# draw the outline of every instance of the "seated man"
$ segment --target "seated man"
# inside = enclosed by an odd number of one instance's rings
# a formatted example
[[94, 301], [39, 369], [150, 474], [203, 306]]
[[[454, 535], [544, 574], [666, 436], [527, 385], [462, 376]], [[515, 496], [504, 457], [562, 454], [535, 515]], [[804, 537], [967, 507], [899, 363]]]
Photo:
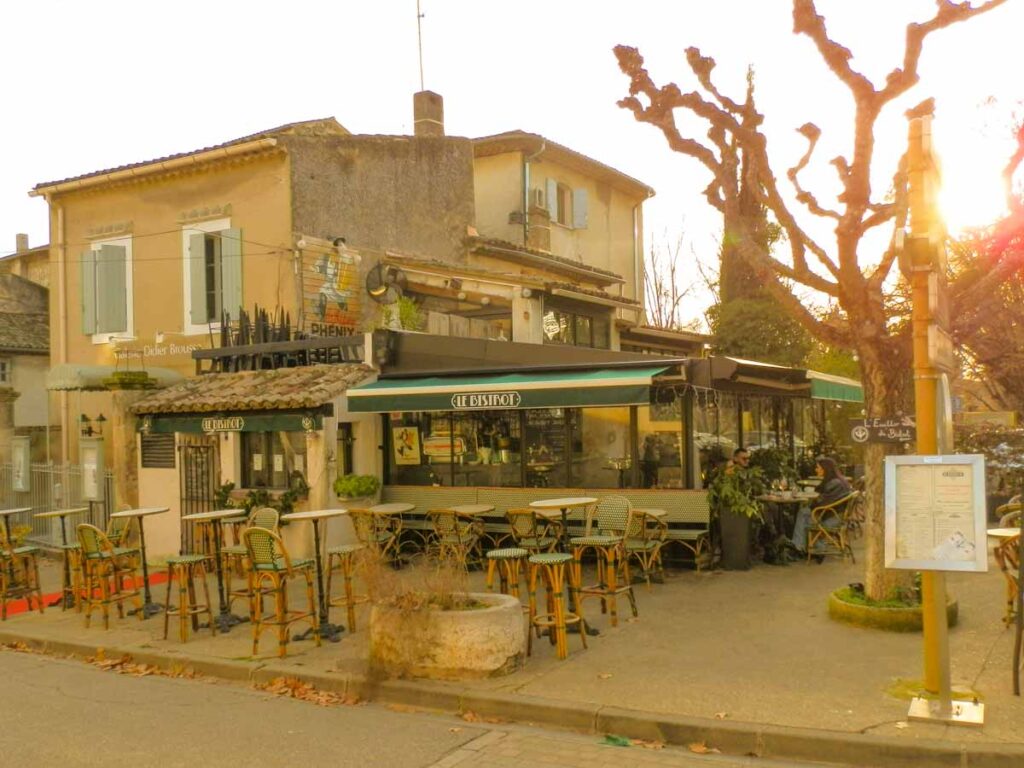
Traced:
[[[823, 456], [816, 459], [815, 474], [822, 479], [818, 489], [818, 495], [809, 506], [802, 506], [797, 515], [791, 545], [801, 556], [806, 556], [807, 530], [811, 523], [811, 509], [831, 504], [849, 495], [852, 491], [850, 484], [840, 472], [836, 463], [833, 459]], [[823, 525], [830, 527], [838, 527], [840, 510], [833, 510], [823, 519]], [[819, 555], [814, 558], [819, 562], [823, 561], [823, 556]]]

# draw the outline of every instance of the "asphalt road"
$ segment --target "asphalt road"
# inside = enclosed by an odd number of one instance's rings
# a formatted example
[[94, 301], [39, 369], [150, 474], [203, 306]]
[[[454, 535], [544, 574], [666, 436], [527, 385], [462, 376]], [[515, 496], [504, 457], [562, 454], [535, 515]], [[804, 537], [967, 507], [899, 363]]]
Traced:
[[80, 768], [85, 766], [187, 768], [314, 766], [410, 768], [525, 768], [542, 764], [554, 767], [645, 766], [652, 768], [796, 768], [796, 764], [716, 755], [696, 755], [685, 749], [605, 746], [597, 736], [501, 724], [469, 723], [453, 717], [398, 711], [375, 705], [335, 705], [324, 707], [225, 682], [116, 674], [79, 661], [0, 649], [0, 766]]

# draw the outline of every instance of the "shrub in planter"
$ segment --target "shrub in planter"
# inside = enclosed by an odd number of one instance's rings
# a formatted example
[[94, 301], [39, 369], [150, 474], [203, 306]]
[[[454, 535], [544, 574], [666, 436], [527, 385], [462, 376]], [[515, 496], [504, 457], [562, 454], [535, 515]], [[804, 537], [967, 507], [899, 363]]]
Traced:
[[745, 469], [735, 466], [719, 472], [712, 481], [709, 491], [709, 501], [712, 512], [717, 518], [720, 532], [722, 553], [722, 567], [728, 570], [745, 570], [750, 568], [754, 520], [761, 520], [760, 508], [754, 497], [764, 492], [763, 476], [760, 469]]
[[375, 475], [365, 475], [349, 474], [338, 477], [334, 483], [334, 491], [339, 498], [351, 499], [356, 498], [374, 498], [380, 488], [380, 481]]

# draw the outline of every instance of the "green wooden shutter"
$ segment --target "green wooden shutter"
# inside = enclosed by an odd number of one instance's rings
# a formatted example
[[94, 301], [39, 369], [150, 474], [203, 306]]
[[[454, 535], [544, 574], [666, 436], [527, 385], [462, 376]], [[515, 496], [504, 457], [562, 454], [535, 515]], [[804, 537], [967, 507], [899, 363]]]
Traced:
[[127, 295], [126, 250], [125, 246], [102, 245], [96, 255], [96, 333], [127, 332]]
[[588, 218], [588, 204], [587, 191], [584, 189], [573, 189], [573, 227], [577, 229], [583, 229], [587, 228]]
[[82, 333], [91, 335], [96, 332], [96, 253], [89, 250], [82, 253], [80, 262], [81, 268], [81, 311]]
[[206, 235], [202, 233], [189, 235], [189, 257], [190, 293], [189, 297], [190, 305], [190, 322], [194, 325], [206, 324], [208, 320], [206, 305]]
[[546, 180], [546, 196], [545, 200], [547, 209], [552, 222], [558, 222], [558, 185], [556, 180], [550, 178]]
[[220, 232], [221, 247], [220, 251], [221, 261], [221, 303], [223, 311], [227, 313], [231, 321], [237, 321], [242, 304], [242, 229], [228, 229]]

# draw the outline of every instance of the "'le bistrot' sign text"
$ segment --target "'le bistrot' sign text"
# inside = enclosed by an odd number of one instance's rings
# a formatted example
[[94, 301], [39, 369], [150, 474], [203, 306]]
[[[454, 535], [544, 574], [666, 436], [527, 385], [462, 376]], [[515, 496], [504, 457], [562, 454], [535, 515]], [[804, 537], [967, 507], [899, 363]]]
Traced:
[[238, 416], [234, 417], [211, 417], [203, 418], [201, 424], [202, 431], [206, 433], [227, 432], [238, 432], [243, 430], [245, 425], [245, 421], [243, 417]]
[[451, 398], [451, 405], [455, 410], [470, 409], [506, 409], [519, 407], [521, 400], [520, 393], [513, 391], [506, 392], [466, 393], [453, 394]]

